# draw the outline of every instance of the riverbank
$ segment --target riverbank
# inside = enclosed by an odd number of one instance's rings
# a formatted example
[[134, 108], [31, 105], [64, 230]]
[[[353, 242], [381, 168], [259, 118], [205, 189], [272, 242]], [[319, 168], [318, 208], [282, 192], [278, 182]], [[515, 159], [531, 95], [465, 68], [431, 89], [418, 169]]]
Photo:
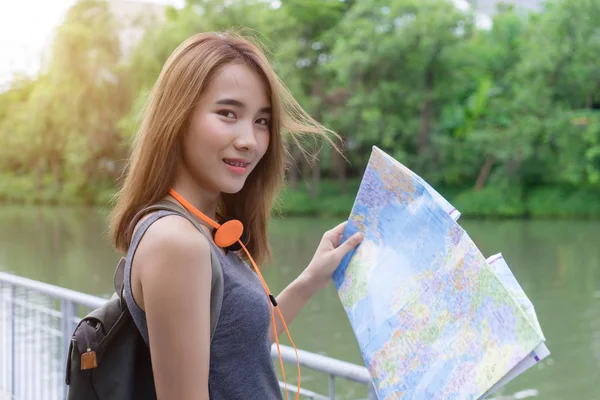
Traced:
[[[600, 219], [600, 191], [570, 188], [550, 187], [541, 187], [532, 189], [525, 193], [518, 189], [490, 187], [475, 191], [471, 188], [438, 188], [439, 192], [461, 212], [463, 217], [476, 218], [544, 218]], [[304, 186], [296, 189], [288, 189], [282, 193], [280, 210], [282, 214], [298, 216], [306, 215], [315, 216], [346, 216], [352, 207], [360, 181], [348, 182], [345, 192], [336, 182], [329, 182], [322, 184], [318, 195], [312, 199]]]
[[[517, 188], [503, 188], [488, 186], [478, 191], [468, 188], [438, 188], [439, 192], [451, 202], [462, 213], [463, 217], [476, 218], [600, 218], [600, 191], [589, 189], [570, 187], [536, 187], [525, 192]], [[15, 204], [96, 205], [104, 206], [109, 204], [116, 189], [109, 183], [92, 187], [70, 184], [58, 186], [48, 179], [37, 184], [28, 176], [1, 175], [0, 180], [0, 204], [10, 203]], [[275, 214], [284, 216], [341, 217], [347, 216], [352, 207], [360, 182], [357, 178], [346, 182], [344, 186], [335, 181], [321, 181], [317, 188], [300, 182], [296, 188], [287, 187], [282, 191], [274, 210]]]

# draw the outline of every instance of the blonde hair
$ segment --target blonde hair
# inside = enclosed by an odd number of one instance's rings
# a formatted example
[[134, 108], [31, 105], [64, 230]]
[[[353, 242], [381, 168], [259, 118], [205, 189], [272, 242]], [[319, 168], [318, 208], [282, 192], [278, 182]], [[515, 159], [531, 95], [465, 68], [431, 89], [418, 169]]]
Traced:
[[257, 72], [263, 77], [271, 101], [272, 115], [269, 146], [264, 156], [248, 178], [243, 188], [237, 194], [222, 194], [217, 212], [221, 215], [233, 216], [242, 221], [248, 234], [247, 248], [258, 263], [271, 255], [267, 234], [267, 226], [273, 202], [284, 182], [287, 151], [282, 136], [289, 133], [296, 144], [300, 145], [297, 134], [313, 134], [317, 138], [323, 138], [337, 149], [331, 137], [340, 138], [334, 132], [317, 122], [301, 107], [275, 73], [258, 45], [249, 39], [233, 33], [201, 33], [190, 37], [177, 47], [167, 60], [148, 98], [140, 128], [135, 138], [122, 186], [115, 198], [115, 205], [111, 213], [110, 233], [115, 249], [126, 252], [132, 238], [134, 217], [141, 210], [166, 196], [173, 183], [176, 167], [179, 160], [182, 133], [187, 129], [192, 111], [217, 71], [223, 66], [234, 63], [243, 63]]

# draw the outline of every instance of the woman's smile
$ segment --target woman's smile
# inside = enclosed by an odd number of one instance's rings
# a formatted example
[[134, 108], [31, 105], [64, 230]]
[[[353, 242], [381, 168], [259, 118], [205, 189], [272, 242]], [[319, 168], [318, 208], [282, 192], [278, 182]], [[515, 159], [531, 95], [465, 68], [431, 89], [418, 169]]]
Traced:
[[236, 174], [242, 175], [246, 173], [250, 164], [250, 161], [245, 160], [236, 158], [237, 159], [229, 158], [225, 158], [227, 159], [223, 159], [223, 161], [226, 165], [230, 171]]

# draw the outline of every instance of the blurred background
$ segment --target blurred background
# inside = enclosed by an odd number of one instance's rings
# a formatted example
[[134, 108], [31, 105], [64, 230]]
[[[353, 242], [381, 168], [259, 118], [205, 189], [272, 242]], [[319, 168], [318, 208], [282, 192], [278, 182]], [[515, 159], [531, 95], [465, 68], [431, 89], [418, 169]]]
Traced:
[[[312, 165], [295, 148], [271, 230], [274, 258], [265, 268], [265, 278], [275, 293], [285, 287], [309, 262], [322, 233], [348, 216], [373, 145], [378, 146], [427, 180], [462, 213], [460, 222], [487, 257], [501, 251], [534, 305], [552, 355], [501, 390], [494, 398], [600, 399], [600, 171], [600, 0], [344, 0], [78, 0], [26, 0], [0, 2], [0, 270], [102, 297], [111, 296], [113, 271], [119, 258], [107, 239], [107, 215], [144, 101], [166, 58], [182, 40], [197, 32], [244, 28], [266, 46], [277, 72], [306, 110], [343, 136], [345, 160], [325, 145]], [[298, 348], [363, 365], [356, 341], [333, 286], [314, 298], [290, 328]], [[366, 396], [362, 386], [339, 382], [336, 399], [356, 399]], [[328, 380], [302, 374], [303, 381], [309, 389], [327, 392]], [[0, 358], [8, 354], [6, 345], [1, 347]]]

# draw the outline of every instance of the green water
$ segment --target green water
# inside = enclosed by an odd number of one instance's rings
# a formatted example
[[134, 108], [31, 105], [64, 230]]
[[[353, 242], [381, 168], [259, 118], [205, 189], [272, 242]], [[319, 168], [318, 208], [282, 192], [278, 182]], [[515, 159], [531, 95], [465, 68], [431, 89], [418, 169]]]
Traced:
[[[600, 221], [460, 221], [486, 256], [502, 252], [514, 273], [535, 306], [538, 317], [547, 339], [551, 357], [519, 377], [497, 394], [497, 398], [522, 398], [528, 395], [536, 398], [553, 400], [574, 399], [600, 400]], [[101, 210], [10, 206], [1, 206], [0, 211], [0, 269], [45, 282], [101, 296], [108, 296], [112, 289], [112, 275], [119, 256], [111, 248], [106, 237], [106, 214]], [[332, 284], [310, 302], [289, 328], [298, 348], [361, 364], [362, 360], [352, 331], [333, 286]], [[271, 229], [274, 262], [264, 267], [264, 275], [273, 292], [278, 292], [294, 278], [309, 261], [323, 232], [336, 224], [338, 220], [312, 219], [274, 220]], [[310, 388], [327, 394], [327, 381], [303, 368], [303, 382]], [[359, 398], [366, 392], [358, 386], [338, 381], [336, 388], [341, 398]], [[295, 367], [291, 365], [285, 368], [288, 375], [294, 375]]]

